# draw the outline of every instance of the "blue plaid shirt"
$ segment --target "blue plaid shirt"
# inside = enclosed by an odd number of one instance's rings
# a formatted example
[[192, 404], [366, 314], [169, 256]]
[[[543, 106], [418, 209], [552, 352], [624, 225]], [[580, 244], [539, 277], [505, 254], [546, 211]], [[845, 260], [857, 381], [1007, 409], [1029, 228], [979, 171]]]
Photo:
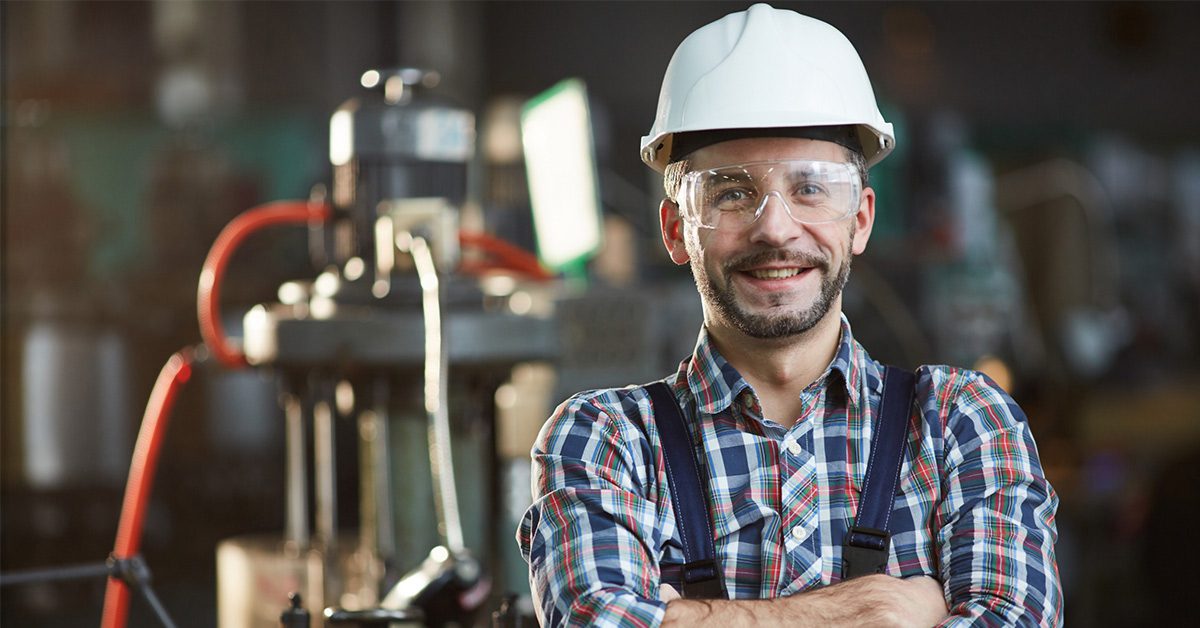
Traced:
[[[717, 352], [702, 330], [693, 355], [666, 382], [672, 386], [688, 420], [695, 450], [706, 466], [718, 564], [731, 599], [783, 597], [840, 581], [842, 540], [856, 512], [876, 414], [881, 406], [883, 369], [854, 339], [844, 316], [837, 354], [822, 376], [800, 394], [804, 410], [791, 429], [764, 418], [754, 390]], [[978, 372], [936, 365], [920, 368], [907, 445], [892, 517], [892, 543], [886, 573], [901, 577], [928, 575], [941, 580], [952, 615], [942, 625], [1058, 625], [1062, 618], [1062, 599], [1054, 553], [1057, 497], [1044, 477], [1025, 415], [1005, 392]], [[544, 625], [651, 626], [662, 623], [666, 604], [659, 600], [660, 561], [683, 562], [654, 413], [644, 387], [630, 387], [578, 393], [560, 405], [541, 431], [533, 448], [533, 504], [523, 518], [516, 537], [530, 568], [530, 585]], [[638, 415], [647, 429], [643, 433], [629, 417]]]

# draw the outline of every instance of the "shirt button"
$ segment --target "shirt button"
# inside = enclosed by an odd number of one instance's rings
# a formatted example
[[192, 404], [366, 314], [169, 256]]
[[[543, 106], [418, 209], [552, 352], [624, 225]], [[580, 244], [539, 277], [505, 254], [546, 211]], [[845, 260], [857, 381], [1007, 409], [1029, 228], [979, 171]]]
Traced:
[[798, 456], [802, 453], [802, 448], [800, 444], [796, 441], [791, 441], [787, 446], [787, 450], [794, 456]]
[[795, 539], [799, 540], [803, 539], [804, 535], [804, 530], [803, 532], [802, 526], [797, 525], [791, 529], [791, 534]]

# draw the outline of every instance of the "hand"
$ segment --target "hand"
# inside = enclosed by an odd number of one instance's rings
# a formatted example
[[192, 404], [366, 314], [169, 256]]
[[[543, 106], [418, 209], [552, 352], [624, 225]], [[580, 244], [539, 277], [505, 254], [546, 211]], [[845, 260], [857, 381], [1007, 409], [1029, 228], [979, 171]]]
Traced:
[[678, 593], [668, 585], [659, 586], [660, 599], [669, 602], [663, 626], [681, 626], [688, 628], [753, 624], [764, 626], [817, 625], [829, 627], [843, 627], [930, 628], [944, 619], [948, 611], [941, 584], [935, 579], [923, 576], [904, 579], [883, 575], [871, 575], [789, 597], [760, 600], [678, 600]]
[[674, 587], [666, 583], [661, 583], [659, 590], [660, 601], [667, 602], [678, 599], [682, 599], [681, 596]]
[[805, 617], [809, 622], [829, 626], [864, 626], [894, 628], [930, 628], [943, 620], [949, 614], [941, 583], [931, 577], [921, 576], [902, 579], [885, 575], [872, 575], [842, 582], [838, 584], [779, 600], [790, 606], [787, 615]]

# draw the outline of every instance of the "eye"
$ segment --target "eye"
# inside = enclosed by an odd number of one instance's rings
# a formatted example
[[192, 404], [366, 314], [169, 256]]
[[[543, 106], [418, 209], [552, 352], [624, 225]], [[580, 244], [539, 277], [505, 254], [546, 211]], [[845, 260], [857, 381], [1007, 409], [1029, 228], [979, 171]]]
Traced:
[[731, 182], [713, 190], [707, 195], [704, 204], [710, 209], [723, 212], [739, 212], [753, 207], [756, 194], [752, 188]]
[[796, 194], [799, 196], [808, 196], [824, 194], [825, 190], [819, 185], [809, 182], [805, 182], [798, 185], [796, 189]]
[[739, 203], [749, 198], [749, 194], [745, 189], [739, 188], [730, 188], [719, 193], [714, 200], [720, 206]]

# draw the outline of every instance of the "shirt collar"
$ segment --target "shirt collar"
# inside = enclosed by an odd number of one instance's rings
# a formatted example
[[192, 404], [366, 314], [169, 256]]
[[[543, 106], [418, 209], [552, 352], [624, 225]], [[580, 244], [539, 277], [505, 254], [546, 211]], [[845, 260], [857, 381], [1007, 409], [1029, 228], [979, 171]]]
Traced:
[[[710, 340], [706, 328], [701, 328], [692, 358], [687, 364], [684, 374], [689, 389], [699, 412], [712, 415], [725, 411], [743, 391], [751, 388], [735, 368], [727, 362]], [[869, 359], [864, 349], [854, 340], [848, 318], [841, 314], [840, 337], [834, 357], [819, 380], [823, 386], [842, 386], [850, 405], [858, 405], [861, 400], [861, 386], [864, 368]]]
[[711, 415], [717, 414], [727, 409], [731, 404], [749, 385], [736, 370], [718, 351], [709, 339], [706, 327], [702, 327], [699, 334], [693, 356], [686, 366], [686, 382], [699, 412]]

